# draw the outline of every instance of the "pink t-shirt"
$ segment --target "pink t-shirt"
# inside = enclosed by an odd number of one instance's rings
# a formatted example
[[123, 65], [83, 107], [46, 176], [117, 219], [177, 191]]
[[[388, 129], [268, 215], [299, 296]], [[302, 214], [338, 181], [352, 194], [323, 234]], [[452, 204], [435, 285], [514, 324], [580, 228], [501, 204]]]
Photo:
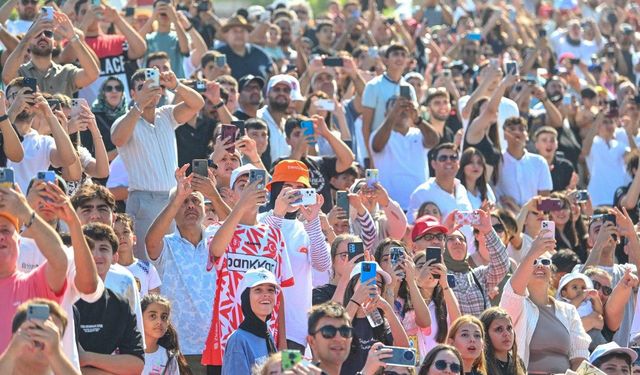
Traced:
[[0, 306], [0, 352], [3, 352], [7, 347], [12, 336], [11, 327], [13, 317], [18, 306], [29, 299], [36, 298], [46, 298], [60, 303], [67, 287], [66, 283], [58, 293], [54, 293], [47, 283], [45, 270], [46, 262], [29, 273], [24, 273], [17, 270], [12, 276], [0, 279], [0, 300], [2, 303]]

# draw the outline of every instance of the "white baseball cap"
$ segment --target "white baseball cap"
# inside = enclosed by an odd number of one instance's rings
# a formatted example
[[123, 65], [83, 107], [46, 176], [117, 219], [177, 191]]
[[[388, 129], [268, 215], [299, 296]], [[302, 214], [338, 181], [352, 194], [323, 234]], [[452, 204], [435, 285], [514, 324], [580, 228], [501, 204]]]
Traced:
[[605, 344], [598, 345], [591, 354], [589, 358], [589, 362], [593, 364], [594, 361], [603, 356], [614, 353], [617, 353], [629, 355], [632, 363], [635, 362], [638, 357], [637, 353], [633, 350], [629, 348], [625, 347], [621, 347], [615, 342], [609, 342]]
[[248, 163], [237, 168], [232, 171], [230, 179], [230, 183], [229, 188], [233, 189], [235, 183], [240, 176], [247, 174], [249, 174], [251, 170], [255, 170], [259, 169], [252, 164]]
[[265, 284], [269, 284], [273, 285], [278, 291], [280, 288], [279, 284], [276, 279], [275, 275], [270, 271], [265, 268], [258, 268], [249, 270], [245, 273], [242, 279], [236, 292], [236, 295], [239, 296], [243, 293], [245, 289], [249, 289], [257, 286]]
[[585, 275], [579, 272], [573, 272], [565, 274], [560, 280], [559, 284], [557, 289], [556, 298], [560, 299], [562, 289], [572, 281], [577, 280], [575, 279], [580, 279], [584, 281], [587, 289], [593, 289], [593, 283], [591, 279]]
[[295, 77], [285, 74], [279, 74], [271, 77], [268, 82], [266, 92], [269, 93], [272, 88], [276, 85], [280, 83], [284, 83], [288, 85], [291, 89], [291, 95], [290, 93], [291, 100], [300, 101], [306, 100], [301, 94], [299, 81]]

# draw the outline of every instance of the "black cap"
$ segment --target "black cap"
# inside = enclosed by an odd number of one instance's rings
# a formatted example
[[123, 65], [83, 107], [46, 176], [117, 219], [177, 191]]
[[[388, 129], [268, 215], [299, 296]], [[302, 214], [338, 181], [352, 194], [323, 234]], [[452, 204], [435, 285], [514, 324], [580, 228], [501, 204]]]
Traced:
[[590, 87], [586, 87], [581, 90], [581, 96], [582, 98], [593, 99], [597, 96], [597, 91]]
[[247, 84], [253, 81], [257, 81], [259, 85], [261, 90], [264, 88], [265, 84], [265, 80], [261, 77], [252, 75], [253, 74], [249, 74], [242, 77], [238, 80], [238, 86], [239, 92], [241, 92]]

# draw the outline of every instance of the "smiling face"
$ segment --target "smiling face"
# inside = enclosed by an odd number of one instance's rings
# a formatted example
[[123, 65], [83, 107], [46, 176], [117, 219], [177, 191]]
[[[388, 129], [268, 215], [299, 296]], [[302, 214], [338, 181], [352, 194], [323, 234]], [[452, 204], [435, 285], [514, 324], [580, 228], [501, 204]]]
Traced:
[[153, 339], [153, 341], [156, 341], [164, 336], [168, 329], [170, 313], [169, 307], [163, 304], [155, 303], [150, 303], [143, 313], [143, 325], [146, 342], [150, 342], [149, 338]]
[[568, 223], [571, 218], [571, 204], [564, 200], [562, 200], [563, 204], [562, 209], [555, 211], [550, 211], [549, 215], [552, 220], [558, 225], [564, 225]]
[[494, 320], [491, 324], [488, 331], [488, 335], [495, 352], [498, 353], [503, 354], [508, 352], [512, 349], [515, 337], [512, 324], [508, 319], [500, 318]]
[[124, 87], [119, 80], [111, 79], [106, 82], [104, 88], [103, 87], [104, 92], [105, 100], [108, 105], [113, 108], [117, 107], [121, 103], [124, 93]]
[[322, 363], [333, 364], [342, 364], [347, 358], [349, 354], [352, 340], [352, 337], [345, 338], [338, 331], [333, 338], [325, 338], [319, 330], [321, 328], [325, 326], [331, 326], [338, 328], [344, 325], [349, 325], [351, 324], [343, 319], [330, 317], [325, 316], [319, 319], [316, 328], [316, 333], [307, 337], [310, 346], [313, 352], [314, 358]]
[[118, 256], [114, 251], [109, 241], [103, 240], [93, 240], [93, 246], [91, 250], [93, 257], [98, 273], [102, 280], [105, 280], [108, 272], [111, 265], [117, 262]]
[[431, 161], [431, 165], [434, 169], [436, 178], [453, 179], [457, 173], [459, 169], [459, 161], [458, 154], [455, 150], [451, 149], [442, 149], [434, 156], [434, 160]]
[[277, 293], [277, 287], [271, 284], [261, 284], [250, 289], [250, 302], [253, 313], [261, 320], [266, 321], [267, 316], [272, 313], [275, 305]]
[[464, 166], [463, 171], [465, 176], [474, 180], [475, 181], [481, 177], [485, 170], [484, 165], [481, 158], [477, 155], [473, 155], [469, 163]]
[[439, 121], [443, 121], [447, 120], [450, 115], [451, 111], [451, 104], [447, 97], [443, 95], [444, 96], [438, 96], [434, 98], [430, 101], [428, 106], [429, 112], [433, 118]]
[[475, 324], [471, 323], [467, 323], [460, 326], [453, 339], [450, 339], [452, 345], [457, 348], [460, 353], [463, 360], [469, 360], [469, 361], [477, 359], [482, 354], [484, 346], [484, 342], [482, 330]]

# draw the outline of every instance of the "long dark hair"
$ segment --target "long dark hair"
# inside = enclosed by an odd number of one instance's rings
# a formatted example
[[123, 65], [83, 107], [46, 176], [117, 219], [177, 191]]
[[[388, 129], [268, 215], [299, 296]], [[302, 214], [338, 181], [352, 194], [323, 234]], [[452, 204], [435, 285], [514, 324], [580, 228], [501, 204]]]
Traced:
[[[378, 310], [385, 322], [382, 325], [372, 328], [374, 340], [384, 343], [386, 345], [392, 345], [394, 342], [388, 342], [385, 332], [385, 328], [388, 324], [383, 310], [379, 309]], [[343, 306], [347, 306], [349, 302], [353, 296], [355, 292], [355, 285], [359, 282], [360, 278], [360, 273], [349, 280], [344, 293], [343, 302]], [[357, 332], [354, 333], [351, 346], [351, 350], [359, 350]], [[386, 286], [383, 281], [383, 287], [380, 291], [380, 296], [384, 295], [384, 291]]]
[[[444, 293], [440, 285], [437, 283], [432, 293], [432, 300], [435, 306], [436, 317], [438, 326], [438, 331], [436, 334], [436, 342], [440, 343], [444, 343], [446, 341], [448, 332], [448, 313], [444, 297]], [[415, 254], [413, 259], [416, 264], [420, 258], [426, 258], [426, 251], [420, 251]]]
[[464, 375], [463, 361], [461, 356], [458, 350], [454, 347], [450, 345], [442, 344], [438, 344], [429, 351], [426, 355], [419, 370], [418, 375], [427, 375], [437, 356], [441, 351], [449, 351], [454, 354], [457, 358], [459, 362], [460, 366], [460, 370], [459, 375]]
[[[192, 375], [192, 371], [187, 363], [186, 359], [180, 350], [178, 338], [178, 334], [171, 322], [169, 322], [166, 333], [158, 340], [158, 345], [162, 346], [166, 350], [168, 359], [175, 358], [179, 371], [180, 375]], [[141, 301], [141, 309], [143, 313], [151, 304], [155, 303], [166, 307], [170, 313], [171, 308], [171, 304], [168, 299], [158, 294], [151, 293], [144, 296]], [[170, 359], [166, 366], [168, 366], [171, 361]]]
[[[386, 238], [377, 245], [374, 252], [374, 258], [377, 263], [381, 265], [384, 250], [390, 247], [403, 247], [406, 258], [410, 256], [406, 249], [406, 245], [401, 241], [390, 238]], [[413, 307], [411, 302], [407, 284], [406, 279], [402, 279], [399, 288], [398, 293], [398, 297], [404, 301], [404, 304], [402, 312], [403, 314], [412, 309]]]
[[[487, 197], [488, 189], [487, 191], [486, 170], [486, 162], [483, 154], [479, 150], [474, 147], [470, 147], [465, 149], [461, 156], [460, 163], [460, 167], [458, 172], [457, 177], [463, 184], [466, 184], [466, 179], [464, 173], [464, 169], [466, 165], [471, 164], [473, 156], [478, 156], [480, 160], [482, 165], [483, 171], [482, 175], [476, 180], [474, 188], [477, 188], [480, 193], [481, 202], [488, 198]], [[465, 186], [468, 191], [473, 187]]]
[[[501, 155], [502, 151], [500, 141], [498, 126], [497, 122], [493, 122], [490, 126], [488, 133], [488, 137], [493, 145], [499, 152]], [[470, 125], [479, 115], [480, 117], [481, 109], [483, 104], [488, 102], [490, 100], [487, 98], [481, 98], [472, 108], [469, 120]], [[499, 167], [495, 166], [493, 169], [492, 175], [490, 178], [493, 184], [497, 184], [499, 176]], [[463, 139], [463, 145], [465, 142]]]
[[[480, 320], [484, 326], [486, 334], [485, 336], [487, 341], [484, 346], [485, 356], [488, 374], [501, 374], [502, 372], [494, 351], [494, 345], [491, 340], [489, 332], [490, 327], [493, 322], [498, 319], [504, 319], [509, 321], [513, 325], [510, 315], [503, 309], [499, 307], [491, 307], [483, 312], [480, 317]], [[526, 373], [522, 362], [518, 356], [517, 349], [517, 344], [515, 340], [515, 330], [513, 346], [508, 354], [508, 360], [507, 373], [513, 375], [526, 375]]]

